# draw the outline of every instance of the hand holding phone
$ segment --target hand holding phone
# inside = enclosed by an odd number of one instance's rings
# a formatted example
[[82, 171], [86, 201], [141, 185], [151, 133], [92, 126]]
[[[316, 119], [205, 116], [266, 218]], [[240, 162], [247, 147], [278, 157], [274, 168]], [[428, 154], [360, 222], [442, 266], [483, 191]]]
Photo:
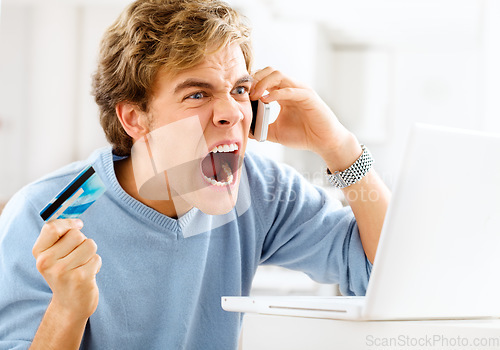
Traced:
[[265, 104], [260, 100], [254, 100], [256, 101], [251, 101], [253, 114], [252, 123], [251, 122], [250, 132], [257, 141], [262, 142], [267, 139], [268, 126], [270, 121], [270, 108], [269, 104]]

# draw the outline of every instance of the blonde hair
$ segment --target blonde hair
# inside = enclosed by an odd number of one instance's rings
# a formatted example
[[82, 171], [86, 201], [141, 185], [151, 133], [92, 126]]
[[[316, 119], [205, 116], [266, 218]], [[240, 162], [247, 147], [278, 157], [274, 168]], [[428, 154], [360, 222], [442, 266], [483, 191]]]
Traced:
[[217, 0], [137, 0], [128, 6], [114, 23], [105, 33], [101, 42], [97, 70], [93, 77], [93, 93], [100, 110], [100, 122], [108, 140], [112, 145], [115, 154], [125, 156], [130, 154], [132, 139], [124, 130], [116, 114], [115, 108], [118, 103], [126, 101], [135, 104], [144, 111], [148, 112], [148, 105], [157, 74], [164, 69], [174, 73], [194, 66], [200, 63], [206, 55], [216, 51], [231, 43], [239, 43], [249, 72], [252, 64], [252, 50], [250, 40], [250, 27], [245, 23], [245, 19], [225, 3]]

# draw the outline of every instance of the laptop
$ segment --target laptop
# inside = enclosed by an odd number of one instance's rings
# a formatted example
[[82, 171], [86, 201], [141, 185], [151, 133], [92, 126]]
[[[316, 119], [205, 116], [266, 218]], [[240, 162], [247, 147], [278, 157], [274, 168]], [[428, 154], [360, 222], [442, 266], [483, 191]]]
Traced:
[[409, 320], [432, 319], [464, 319], [500, 317], [500, 135], [418, 124], [412, 128], [398, 178], [385, 220], [366, 295], [362, 297], [323, 297], [319, 296], [247, 297], [224, 296], [221, 301], [223, 309], [227, 311], [320, 318], [355, 320]]

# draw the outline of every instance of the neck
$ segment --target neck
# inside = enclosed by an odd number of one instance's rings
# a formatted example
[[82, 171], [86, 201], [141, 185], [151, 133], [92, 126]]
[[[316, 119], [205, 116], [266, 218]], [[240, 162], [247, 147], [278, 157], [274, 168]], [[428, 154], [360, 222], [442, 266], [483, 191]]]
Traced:
[[[176, 219], [192, 208], [189, 205], [181, 199], [177, 200], [175, 204], [171, 198], [167, 200], [150, 200], [139, 195], [133, 171], [131, 157], [114, 162], [114, 168], [117, 179], [122, 189], [135, 199], [157, 211], [169, 217]], [[181, 206], [183, 208], [179, 210]], [[167, 187], [169, 186], [167, 182]]]

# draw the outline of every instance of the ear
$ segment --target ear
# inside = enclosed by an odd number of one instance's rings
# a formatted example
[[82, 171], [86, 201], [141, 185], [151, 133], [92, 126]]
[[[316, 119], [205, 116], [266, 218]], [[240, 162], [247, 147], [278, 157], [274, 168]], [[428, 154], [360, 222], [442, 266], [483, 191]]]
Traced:
[[141, 110], [138, 106], [125, 101], [117, 104], [115, 108], [117, 115], [123, 127], [126, 132], [134, 141], [139, 139], [144, 136], [150, 131], [148, 127], [146, 113]]

